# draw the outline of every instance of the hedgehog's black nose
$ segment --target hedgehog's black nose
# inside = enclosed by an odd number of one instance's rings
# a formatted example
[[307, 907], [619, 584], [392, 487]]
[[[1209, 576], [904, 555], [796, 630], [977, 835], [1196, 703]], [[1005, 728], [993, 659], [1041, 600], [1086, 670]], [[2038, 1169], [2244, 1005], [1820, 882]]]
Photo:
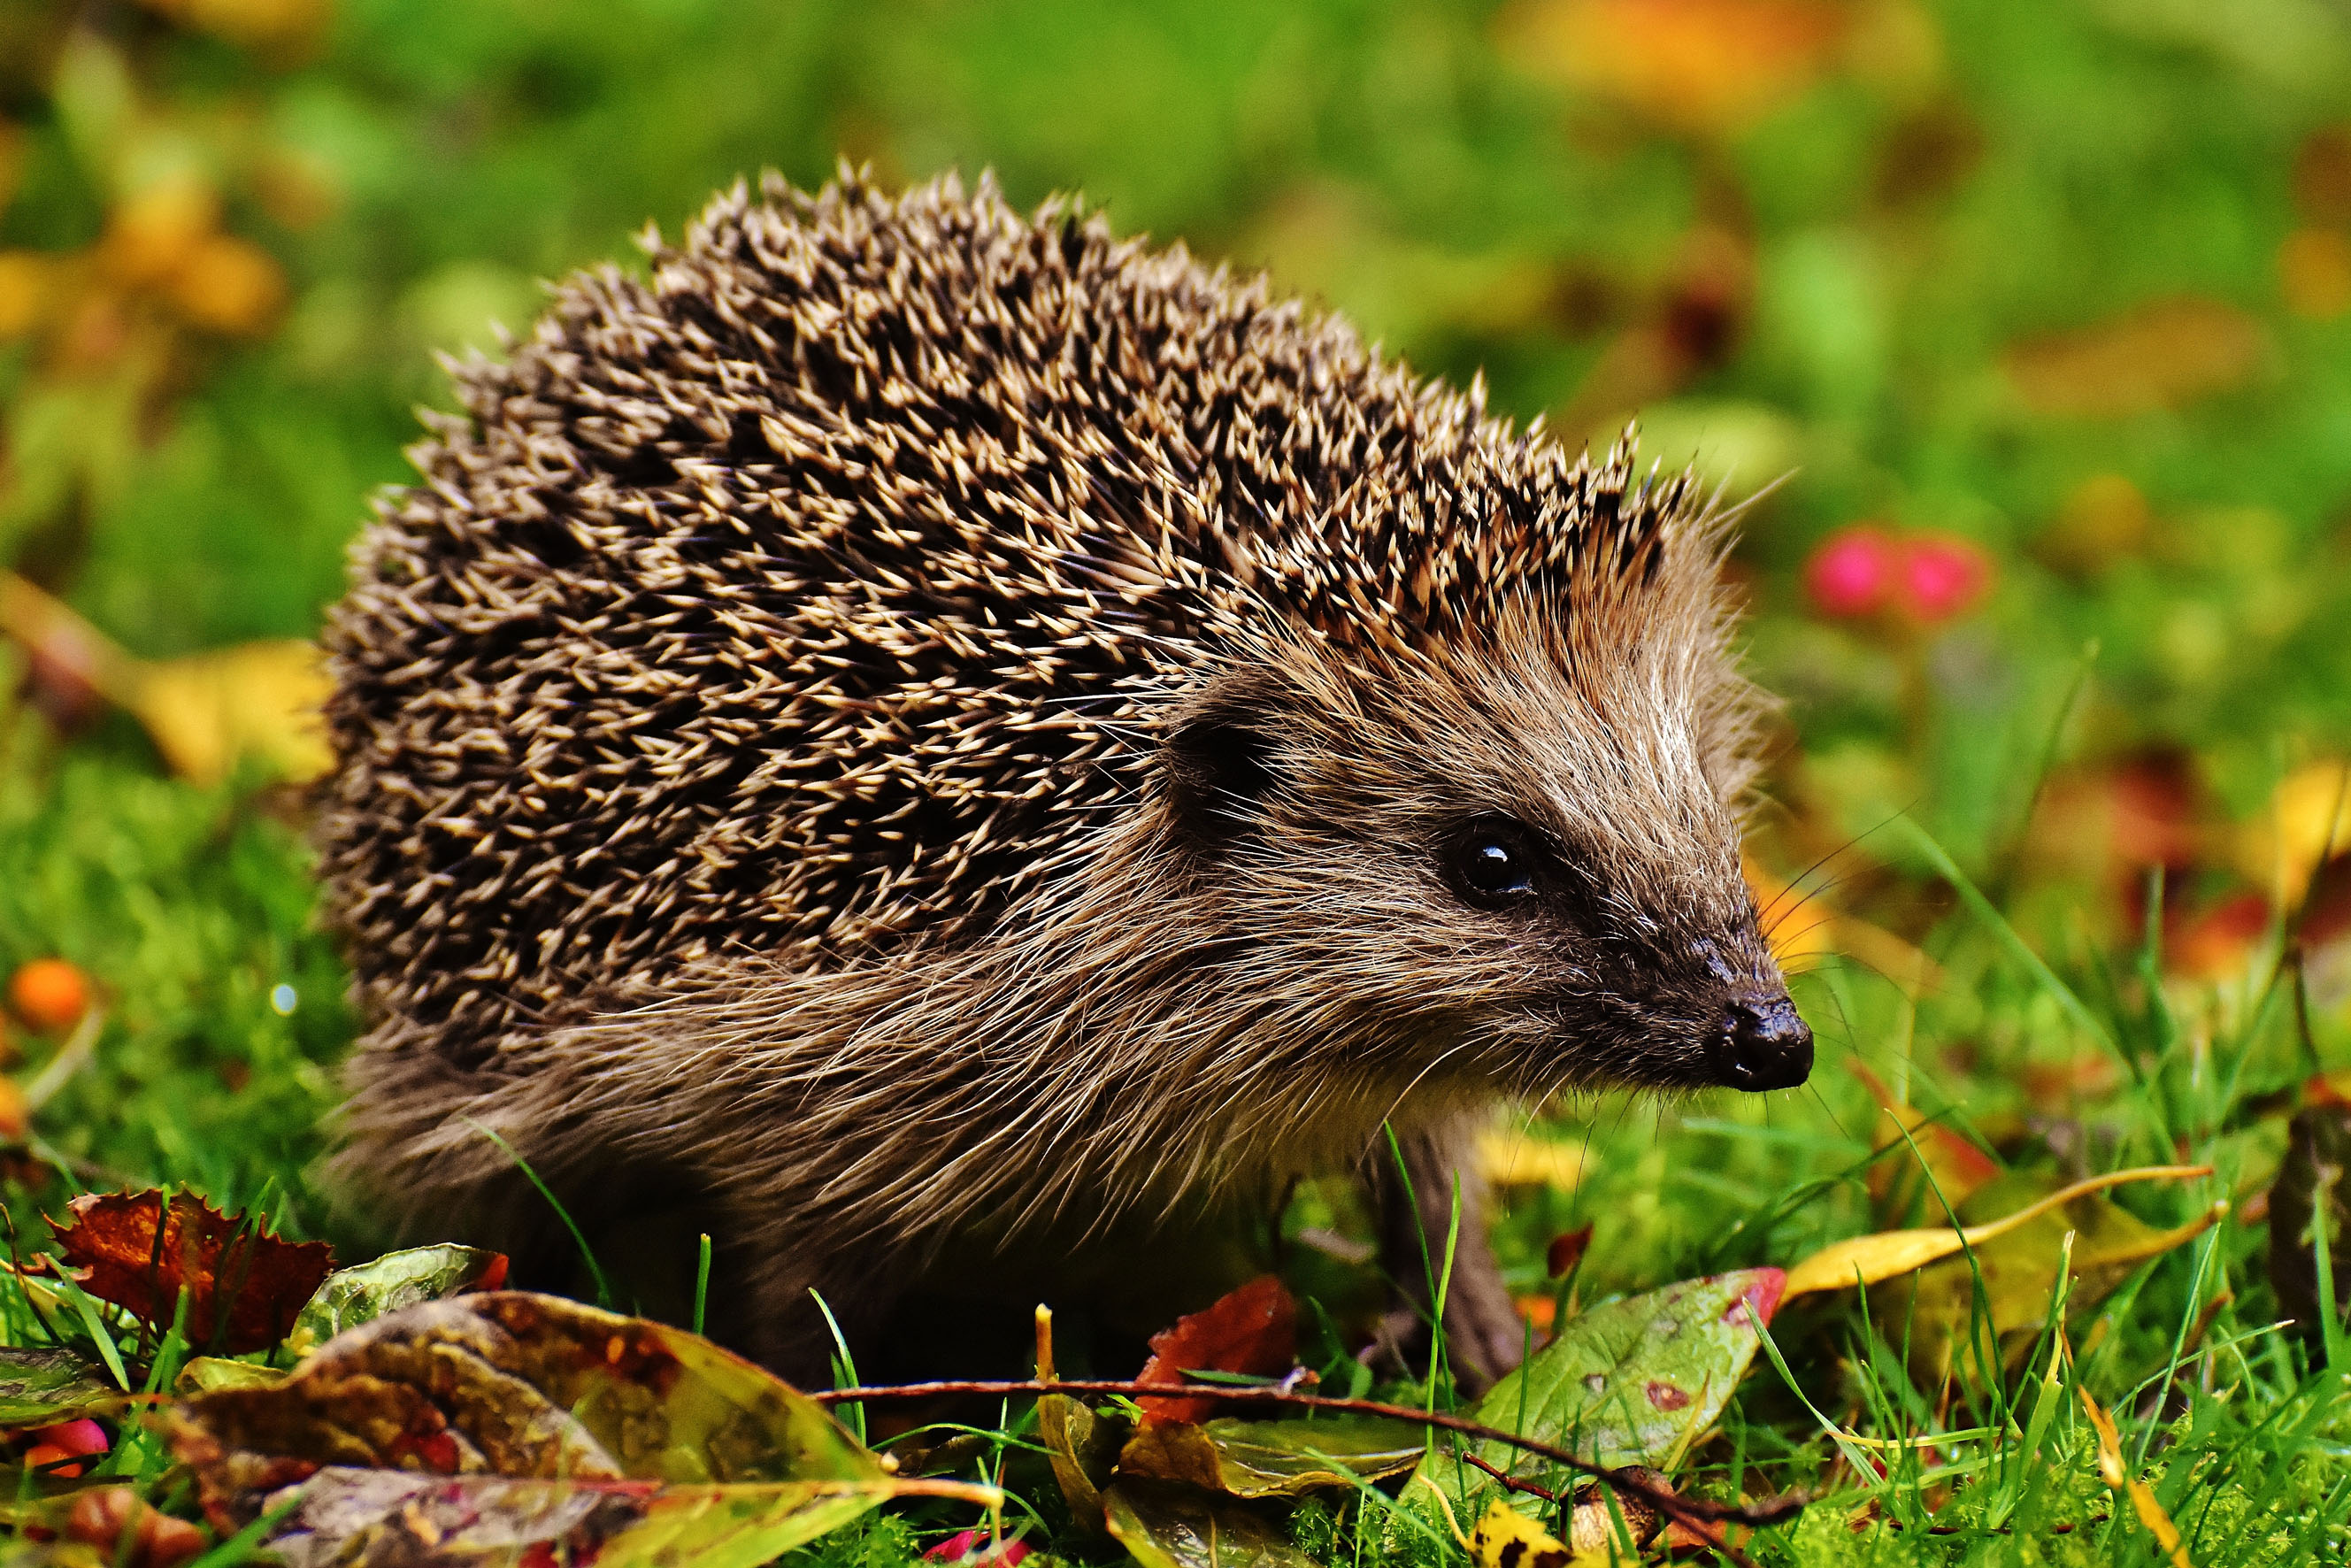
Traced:
[[1813, 1035], [1784, 994], [1766, 1000], [1737, 1000], [1727, 1008], [1721, 1030], [1711, 1048], [1719, 1082], [1745, 1091], [1757, 1092], [1798, 1085], [1806, 1081], [1813, 1061]]

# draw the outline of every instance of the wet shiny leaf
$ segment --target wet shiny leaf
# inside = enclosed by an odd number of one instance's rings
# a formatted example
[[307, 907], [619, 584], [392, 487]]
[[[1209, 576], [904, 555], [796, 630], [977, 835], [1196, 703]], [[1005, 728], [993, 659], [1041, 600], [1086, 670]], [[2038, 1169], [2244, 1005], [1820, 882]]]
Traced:
[[1321, 1568], [1292, 1542], [1280, 1524], [1248, 1503], [1176, 1484], [1141, 1480], [1121, 1480], [1104, 1493], [1109, 1531], [1144, 1568]]
[[[1468, 1414], [1478, 1422], [1552, 1443], [1604, 1466], [1663, 1463], [1716, 1420], [1761, 1345], [1758, 1325], [1768, 1322], [1782, 1296], [1782, 1274], [1765, 1268], [1688, 1281], [1647, 1294], [1596, 1307], [1572, 1320], [1520, 1369], [1499, 1381]], [[1419, 1471], [1460, 1512], [1496, 1484], [1441, 1447]], [[1488, 1465], [1518, 1478], [1537, 1479], [1555, 1468], [1550, 1460], [1489, 1441], [1474, 1449]]]
[[[1245, 1283], [1201, 1312], [1183, 1317], [1151, 1339], [1152, 1354], [1137, 1379], [1144, 1383], [1178, 1385], [1186, 1371], [1213, 1371], [1265, 1375], [1284, 1372], [1291, 1365], [1295, 1353], [1297, 1306], [1280, 1279], [1269, 1274]], [[1151, 1420], [1199, 1422], [1214, 1415], [1223, 1402], [1197, 1398], [1143, 1396], [1137, 1402]]]
[[1381, 1417], [1340, 1416], [1320, 1419], [1251, 1421], [1225, 1417], [1203, 1424], [1155, 1423], [1144, 1426], [1129, 1438], [1117, 1459], [1120, 1475], [1185, 1482], [1230, 1495], [1251, 1498], [1300, 1495], [1310, 1490], [1402, 1474], [1421, 1460], [1426, 1446], [1423, 1429], [1413, 1424]]
[[993, 1490], [945, 1481], [898, 1479], [814, 1403], [751, 1364], [683, 1331], [543, 1296], [485, 1293], [407, 1308], [329, 1341], [278, 1387], [216, 1391], [183, 1403], [171, 1421], [172, 1452], [196, 1474], [207, 1516], [225, 1531], [292, 1503], [268, 1545], [295, 1566], [374, 1558], [486, 1563], [543, 1556], [575, 1563], [754, 1565], [846, 1521], [891, 1495], [915, 1493], [991, 1501]]

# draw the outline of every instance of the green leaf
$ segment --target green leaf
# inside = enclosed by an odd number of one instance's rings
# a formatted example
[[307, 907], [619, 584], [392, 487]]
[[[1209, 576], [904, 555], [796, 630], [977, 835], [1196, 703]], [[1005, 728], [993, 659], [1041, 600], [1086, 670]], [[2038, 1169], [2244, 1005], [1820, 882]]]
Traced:
[[1276, 1523], [1247, 1503], [1176, 1483], [1123, 1479], [1103, 1492], [1109, 1531], [1144, 1568], [1321, 1568]]
[[172, 1386], [182, 1396], [188, 1396], [233, 1388], [271, 1387], [282, 1383], [290, 1374], [289, 1369], [272, 1367], [251, 1361], [224, 1357], [199, 1356], [191, 1359], [180, 1370]]
[[46, 1426], [123, 1404], [123, 1391], [111, 1381], [101, 1364], [69, 1349], [0, 1348], [0, 1428]]
[[[1776, 1307], [1783, 1276], [1780, 1270], [1763, 1268], [1685, 1281], [1651, 1293], [1593, 1308], [1568, 1322], [1559, 1336], [1493, 1387], [1469, 1414], [1475, 1421], [1567, 1448], [1602, 1466], [1663, 1465], [1717, 1418], [1760, 1347], [1759, 1327]], [[1426, 1459], [1420, 1472], [1463, 1518], [1475, 1516], [1471, 1503], [1495, 1486], [1490, 1478], [1442, 1448]], [[1557, 1468], [1551, 1461], [1499, 1443], [1486, 1441], [1474, 1450], [1488, 1465], [1530, 1480]]]
[[[2092, 1312], [2145, 1260], [2184, 1244], [2209, 1228], [2224, 1208], [2210, 1208], [2179, 1227], [2158, 1229], [2097, 1193], [2075, 1197], [1972, 1248], [1972, 1256], [1948, 1257], [1916, 1272], [1873, 1285], [1868, 1295], [1871, 1321], [1886, 1326], [1888, 1338], [1907, 1344], [1909, 1368], [1923, 1386], [1939, 1383], [1974, 1312], [1976, 1280], [1980, 1276], [1991, 1329], [2011, 1360], [2024, 1353], [2048, 1317], [2067, 1232], [2075, 1235], [2071, 1260], [2074, 1276], [2065, 1304], [2069, 1318], [2077, 1320]], [[2055, 1190], [2053, 1179], [2030, 1173], [2011, 1173], [1970, 1196], [1958, 1209], [1963, 1223], [2019, 1209]]]
[[1241, 1498], [1283, 1497], [1405, 1473], [1419, 1461], [1427, 1448], [1422, 1427], [1384, 1417], [1341, 1416], [1322, 1419], [1253, 1421], [1226, 1417], [1203, 1424], [1172, 1423], [1144, 1426], [1129, 1438], [1118, 1458], [1120, 1475], [1185, 1482]]
[[341, 1333], [408, 1306], [440, 1300], [469, 1289], [495, 1289], [506, 1273], [505, 1255], [494, 1251], [447, 1243], [390, 1252], [367, 1263], [330, 1273], [298, 1313], [287, 1346], [298, 1355]]
[[306, 1482], [298, 1504], [268, 1541], [293, 1565], [389, 1557], [448, 1563], [504, 1562], [544, 1550], [562, 1561], [625, 1564], [685, 1563], [749, 1568], [857, 1517], [888, 1496], [916, 1493], [996, 1503], [994, 1489], [895, 1476], [815, 1403], [751, 1364], [684, 1331], [548, 1297], [501, 1291], [409, 1307], [330, 1340], [277, 1387], [221, 1389], [183, 1402], [171, 1422], [172, 1451], [196, 1473], [207, 1514], [224, 1532], [251, 1521], [292, 1482]]

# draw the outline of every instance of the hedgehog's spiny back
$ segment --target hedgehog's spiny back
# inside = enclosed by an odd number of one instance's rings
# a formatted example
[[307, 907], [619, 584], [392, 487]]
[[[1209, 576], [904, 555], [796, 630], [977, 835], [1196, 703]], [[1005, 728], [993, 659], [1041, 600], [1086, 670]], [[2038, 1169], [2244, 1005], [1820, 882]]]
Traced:
[[945, 182], [892, 204], [853, 181], [810, 196], [721, 197], [643, 286], [611, 270], [576, 278], [507, 364], [472, 363], [460, 378], [471, 421], [445, 420], [418, 455], [425, 482], [389, 501], [357, 550], [354, 586], [327, 633], [340, 684], [329, 717], [342, 763], [323, 823], [325, 866], [372, 1015], [464, 1060], [632, 980], [729, 950], [853, 953], [917, 932], [950, 936], [1003, 907], [1143, 779], [1133, 736], [1194, 664], [1275, 612], [1341, 640], [1435, 636], [1489, 590], [1564, 585], [1579, 550], [1653, 562], [1656, 523], [1684, 503], [1679, 485], [1630, 493], [1623, 468], [1568, 470], [1552, 449], [1478, 425], [1476, 408], [1370, 360], [1344, 329], [1049, 207], [1033, 222]]

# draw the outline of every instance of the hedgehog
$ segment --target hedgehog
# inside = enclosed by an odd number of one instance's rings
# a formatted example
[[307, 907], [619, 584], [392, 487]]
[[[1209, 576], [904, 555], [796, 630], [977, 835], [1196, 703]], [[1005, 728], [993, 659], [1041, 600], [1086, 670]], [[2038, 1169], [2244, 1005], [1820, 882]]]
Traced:
[[1614, 1086], [1765, 1091], [1802, 1082], [1813, 1051], [1740, 873], [1740, 838], [1767, 702], [1741, 674], [1723, 561], [1732, 517], [1690, 474], [1635, 469], [1631, 434], [1597, 463], [1370, 348], [1346, 322], [1056, 198], [1029, 215], [951, 175], [894, 196], [849, 167], [813, 194], [770, 175], [716, 195], [673, 247], [649, 228], [643, 277], [610, 266], [571, 277], [527, 337], [453, 367], [463, 414], [429, 415], [416, 486], [381, 497], [326, 632], [335, 767], [318, 816], [323, 879], [367, 1030], [350, 1064], [340, 1169], [397, 1222], [507, 1249], [521, 1278], [560, 1279], [572, 1254], [549, 1197], [601, 1254], [690, 1281], [697, 1235], [709, 1237], [711, 1332], [792, 1378], [822, 1377], [835, 1347], [884, 1356], [921, 1300], [1100, 1301], [1168, 1312], [1213, 1290], [1214, 1228], [1310, 1179], [1358, 1183], [1398, 1291], [1390, 1329], [1431, 1299], [1425, 1264], [1461, 1228], [1442, 1324], [1455, 1372], [1473, 1386], [1517, 1363], [1523, 1333], [1488, 1245], [1472, 1139], [1500, 1108]]

